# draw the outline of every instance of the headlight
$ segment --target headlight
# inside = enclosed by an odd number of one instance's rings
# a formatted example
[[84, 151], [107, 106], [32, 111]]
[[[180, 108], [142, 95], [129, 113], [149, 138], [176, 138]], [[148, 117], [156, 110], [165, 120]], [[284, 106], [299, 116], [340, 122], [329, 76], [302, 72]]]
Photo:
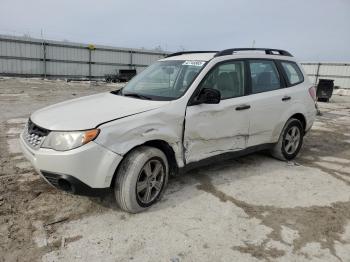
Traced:
[[47, 137], [45, 139], [41, 147], [53, 149], [59, 151], [64, 151], [73, 149], [81, 146], [95, 139], [98, 135], [100, 131], [99, 129], [91, 129], [93, 130], [79, 131], [68, 131], [64, 132], [56, 131], [51, 131]]

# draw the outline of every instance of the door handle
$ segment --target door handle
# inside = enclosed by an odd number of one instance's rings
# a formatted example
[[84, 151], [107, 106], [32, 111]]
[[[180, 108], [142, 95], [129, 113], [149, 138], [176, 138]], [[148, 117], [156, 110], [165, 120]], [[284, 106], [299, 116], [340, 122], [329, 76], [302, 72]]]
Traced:
[[286, 101], [291, 100], [291, 97], [289, 96], [284, 96], [282, 99], [282, 101]]
[[237, 110], [237, 111], [249, 109], [251, 106], [249, 105], [240, 105], [236, 107], [235, 110]]

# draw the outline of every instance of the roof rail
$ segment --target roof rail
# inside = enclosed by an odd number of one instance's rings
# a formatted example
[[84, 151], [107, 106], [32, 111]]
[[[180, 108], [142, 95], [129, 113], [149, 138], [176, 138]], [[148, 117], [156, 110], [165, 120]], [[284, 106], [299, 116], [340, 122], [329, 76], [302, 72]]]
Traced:
[[184, 54], [188, 54], [203, 53], [216, 53], [219, 51], [180, 51], [182, 52], [177, 52], [169, 54], [170, 55], [165, 56], [165, 58], [176, 56]]
[[275, 52], [279, 53], [277, 55], [278, 55], [287, 56], [293, 56], [287, 51], [278, 49], [264, 48], [231, 48], [233, 49], [228, 49], [217, 52], [214, 57], [224, 56], [227, 55], [231, 55], [238, 51], [265, 51], [266, 54], [271, 55], [275, 55], [277, 54], [273, 53]]

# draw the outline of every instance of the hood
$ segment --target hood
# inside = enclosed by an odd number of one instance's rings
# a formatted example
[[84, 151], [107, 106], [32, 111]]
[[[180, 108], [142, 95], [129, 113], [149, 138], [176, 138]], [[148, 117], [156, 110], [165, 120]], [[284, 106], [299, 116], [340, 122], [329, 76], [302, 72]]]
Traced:
[[170, 102], [168, 101], [161, 101], [145, 100], [111, 94], [112, 93], [103, 93], [79, 98], [60, 103], [38, 110], [31, 115], [31, 120], [38, 126], [51, 130], [69, 131], [70, 130], [84, 130], [94, 128], [100, 124], [105, 122], [143, 112], [158, 108]]

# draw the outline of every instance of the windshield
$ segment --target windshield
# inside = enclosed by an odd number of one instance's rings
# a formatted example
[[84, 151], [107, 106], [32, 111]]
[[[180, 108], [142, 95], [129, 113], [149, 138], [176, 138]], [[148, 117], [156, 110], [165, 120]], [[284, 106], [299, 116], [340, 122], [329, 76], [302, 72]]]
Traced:
[[205, 64], [205, 61], [196, 61], [174, 60], [169, 61], [160, 61], [153, 64], [132, 79], [119, 93], [120, 95], [131, 96], [142, 99], [163, 100], [170, 100], [177, 99], [185, 93], [189, 86]]

